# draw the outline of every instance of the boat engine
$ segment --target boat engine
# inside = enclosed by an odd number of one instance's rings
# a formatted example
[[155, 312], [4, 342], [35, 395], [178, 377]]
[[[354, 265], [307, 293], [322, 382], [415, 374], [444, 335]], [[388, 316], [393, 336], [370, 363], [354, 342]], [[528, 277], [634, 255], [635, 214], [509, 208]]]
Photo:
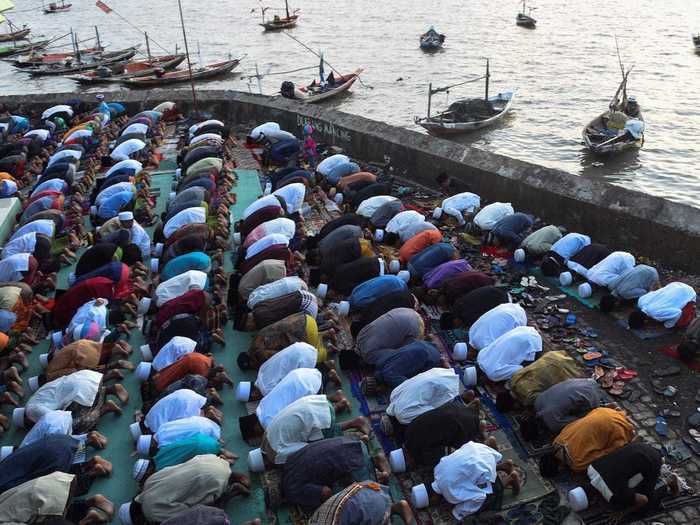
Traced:
[[293, 82], [289, 81], [284, 81], [281, 86], [280, 91], [281, 95], [286, 98], [295, 99], [295, 86]]

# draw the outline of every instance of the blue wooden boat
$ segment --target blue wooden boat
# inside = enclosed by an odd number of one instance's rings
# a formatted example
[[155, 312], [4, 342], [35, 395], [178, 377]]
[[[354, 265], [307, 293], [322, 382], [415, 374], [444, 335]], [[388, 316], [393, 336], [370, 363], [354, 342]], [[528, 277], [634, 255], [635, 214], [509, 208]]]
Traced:
[[431, 26], [429, 30], [421, 35], [420, 34], [419, 40], [421, 49], [427, 51], [434, 51], [439, 49], [442, 47], [445, 40], [445, 35], [439, 33]]

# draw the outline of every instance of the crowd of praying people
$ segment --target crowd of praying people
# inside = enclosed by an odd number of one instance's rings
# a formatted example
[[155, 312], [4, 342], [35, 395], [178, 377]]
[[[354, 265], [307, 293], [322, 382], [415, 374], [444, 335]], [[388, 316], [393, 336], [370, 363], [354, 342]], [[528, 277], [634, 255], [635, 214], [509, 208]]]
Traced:
[[[635, 306], [628, 322], [633, 330], [652, 322], [687, 332], [681, 350], [688, 359], [697, 355], [700, 325], [695, 318], [696, 291], [679, 281], [660, 286], [659, 272], [627, 253], [596, 244], [586, 235], [543, 223], [503, 202], [486, 203], [471, 191], [449, 195], [431, 211], [397, 198], [392, 175], [363, 168], [343, 153], [320, 156], [309, 123], [302, 127], [303, 140], [271, 121], [250, 130], [245, 144], [261, 164], [263, 192], [238, 215], [229, 211], [237, 199], [234, 149], [240, 147], [228, 124], [214, 119], [186, 120], [170, 101], [129, 117], [125, 105], [105, 102], [100, 94], [96, 105], [76, 100], [27, 117], [7, 113], [0, 117], [0, 198], [18, 198], [21, 207], [0, 259], [0, 404], [13, 408], [10, 416], [0, 415], [2, 430], [23, 429], [21, 441], [0, 449], [0, 523], [92, 524], [120, 520], [124, 525], [230, 523], [222, 509], [229, 499], [251, 495], [251, 477], [272, 469], [280, 475], [265, 487], [268, 506], [297, 505], [314, 525], [384, 525], [394, 513], [409, 525], [419, 509], [447, 502], [456, 521], [494, 508], [506, 490], [518, 495], [523, 483], [516, 461], [505, 458], [488, 424], [478, 391], [487, 384], [497, 390], [496, 407], [503, 412], [520, 411], [524, 438], [550, 436], [553, 448], [539, 460], [545, 478], [570, 471], [582, 484], [569, 493], [569, 505], [581, 512], [598, 496], [619, 509], [619, 518], [654, 508], [664, 495], [681, 491], [684, 481], [664, 468], [660, 451], [636, 439], [633, 423], [569, 354], [548, 344], [496, 274], [475, 270], [447, 232], [466, 231], [486, 245], [513, 252], [514, 264], [536, 266], [565, 286], [576, 284], [582, 298], [605, 289], [601, 310], [609, 312], [627, 303]], [[122, 415], [128, 403], [136, 409], [129, 430], [136, 458], [127, 462], [139, 492], [130, 502], [112, 502], [104, 495], [87, 496], [92, 481], [123, 467], [91, 453], [109, 446], [99, 427], [105, 414]], [[377, 425], [396, 447], [386, 451], [375, 439], [376, 430], [367, 417], [350, 415], [353, 404], [342, 387], [344, 374], [360, 373], [360, 390], [365, 397], [387, 396], [388, 405]], [[177, 167], [164, 212], [157, 213], [150, 172], [158, 167], [167, 128], [177, 130]], [[233, 386], [237, 401], [255, 406], [236, 426], [248, 450], [226, 450], [221, 428], [228, 415], [220, 391]], [[406, 498], [391, 498], [389, 478], [414, 468], [428, 473]], [[24, 378], [32, 348], [47, 337], [50, 350], [38, 356], [43, 372]], [[223, 329], [230, 321], [235, 330], [252, 334], [248, 348], [237, 348], [227, 341]], [[120, 383], [129, 372], [140, 381], [140, 402]], [[229, 371], [233, 366], [256, 375], [256, 380], [234, 382]], [[457, 342], [449, 349], [436, 336], [441, 330], [456, 334]], [[247, 455], [249, 474], [231, 469], [241, 454]], [[57, 271], [73, 264], [66, 288], [60, 286]], [[135, 350], [127, 340], [138, 329], [146, 342]], [[441, 313], [432, 320], [425, 306]]]

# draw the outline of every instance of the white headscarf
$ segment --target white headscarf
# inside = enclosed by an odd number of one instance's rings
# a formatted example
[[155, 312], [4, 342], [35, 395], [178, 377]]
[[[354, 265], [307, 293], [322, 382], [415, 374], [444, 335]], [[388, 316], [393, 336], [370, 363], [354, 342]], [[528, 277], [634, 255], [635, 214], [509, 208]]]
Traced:
[[72, 413], [68, 411], [58, 410], [53, 410], [44, 414], [28, 432], [22, 441], [20, 447], [23, 447], [50, 435], [68, 435], [72, 434], [73, 424]]

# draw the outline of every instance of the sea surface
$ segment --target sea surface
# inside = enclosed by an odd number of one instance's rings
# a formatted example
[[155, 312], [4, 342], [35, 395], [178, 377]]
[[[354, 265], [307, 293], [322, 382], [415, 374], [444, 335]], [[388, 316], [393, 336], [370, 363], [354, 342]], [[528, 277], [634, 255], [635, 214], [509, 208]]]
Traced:
[[[491, 60], [491, 93], [517, 87], [518, 93], [512, 114], [498, 126], [457, 139], [484, 149], [700, 207], [700, 91], [699, 87], [700, 57], [694, 53], [690, 35], [700, 32], [700, 2], [696, 0], [638, 0], [625, 2], [538, 0], [533, 14], [539, 22], [535, 31], [515, 26], [515, 16], [521, 5], [513, 1], [473, 0], [396, 1], [344, 0], [292, 0], [291, 7], [300, 9], [299, 25], [289, 33], [324, 56], [331, 65], [344, 73], [363, 66], [362, 84], [356, 84], [351, 95], [328, 104], [347, 112], [417, 130], [413, 119], [426, 113], [428, 83], [443, 87], [483, 75], [486, 57]], [[306, 85], [317, 73], [317, 68], [280, 75], [273, 74], [318, 65], [317, 57], [283, 33], [265, 33], [260, 26], [260, 6], [285, 7], [282, 0], [182, 0], [190, 51], [194, 61], [210, 62], [246, 55], [237, 75], [203, 84], [199, 89], [224, 88], [275, 94], [284, 79]], [[153, 52], [184, 47], [176, 0], [105, 0], [116, 12], [105, 14], [95, 6], [94, 0], [74, 0], [71, 12], [44, 15], [37, 0], [16, 0], [16, 13], [7, 13], [15, 24], [29, 24], [34, 35], [59, 36], [73, 29], [81, 40], [92, 37], [97, 24], [103, 41], [113, 50], [144, 41], [140, 30], [149, 32]], [[632, 67], [628, 93], [638, 96], [647, 125], [644, 149], [608, 159], [592, 157], [582, 148], [581, 132], [584, 125], [605, 110], [621, 78], [615, 39], [626, 67]], [[0, 62], [0, 94], [61, 92], [78, 88], [73, 81], [58, 77], [32, 78]], [[433, 112], [458, 98], [483, 94], [483, 83], [477, 81], [434, 96]], [[432, 25], [447, 36], [444, 49], [431, 55], [418, 48], [418, 36]], [[252, 77], [257, 67], [266, 76], [259, 82]]]

